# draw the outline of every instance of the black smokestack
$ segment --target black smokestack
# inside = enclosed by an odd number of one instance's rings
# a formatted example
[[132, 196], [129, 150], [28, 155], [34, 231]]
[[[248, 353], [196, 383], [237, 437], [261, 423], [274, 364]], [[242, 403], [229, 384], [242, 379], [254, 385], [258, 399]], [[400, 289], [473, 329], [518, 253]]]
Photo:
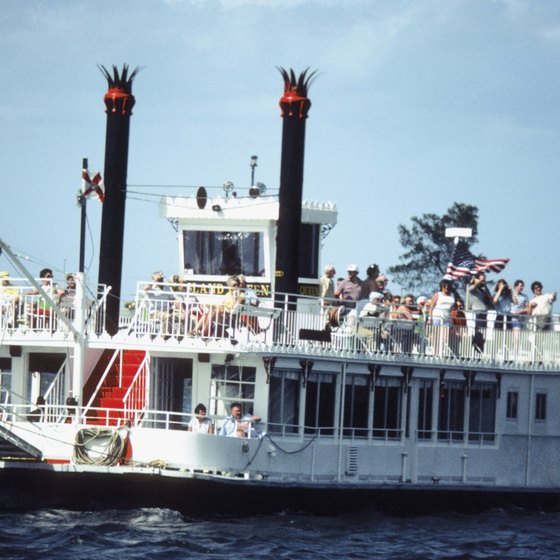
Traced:
[[317, 72], [308, 73], [308, 68], [297, 77], [293, 70], [287, 71], [283, 68], [279, 68], [284, 80], [284, 94], [280, 100], [281, 114], [283, 121], [283, 127], [279, 200], [279, 214], [277, 235], [276, 276], [275, 288], [276, 292], [298, 293], [300, 231], [303, 181], [305, 126], [311, 102], [307, 96], [308, 89]]
[[112, 288], [107, 301], [107, 311], [106, 322], [107, 330], [112, 336], [118, 331], [122, 270], [124, 229], [127, 175], [130, 118], [135, 101], [132, 91], [132, 82], [139, 69], [137, 68], [128, 76], [128, 65], [124, 65], [121, 74], [114, 65], [112, 76], [105, 67], [99, 66], [108, 83], [108, 91], [104, 97], [106, 108], [107, 120], [104, 178], [105, 192], [105, 200], [103, 204], [100, 249], [99, 274], [98, 280], [100, 284], [106, 284]]

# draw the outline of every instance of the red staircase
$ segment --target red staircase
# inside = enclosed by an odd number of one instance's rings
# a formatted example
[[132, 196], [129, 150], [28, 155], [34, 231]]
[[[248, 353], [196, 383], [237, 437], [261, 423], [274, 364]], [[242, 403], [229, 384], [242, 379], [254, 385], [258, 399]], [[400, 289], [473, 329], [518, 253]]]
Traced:
[[[120, 372], [121, 361], [118, 355], [91, 404], [91, 408], [111, 409], [115, 410], [88, 410], [86, 414], [89, 424], [117, 426], [126, 422], [125, 412], [123, 399], [130, 387], [146, 355], [146, 351], [134, 350], [122, 350], [122, 372]], [[88, 403], [115, 351], [105, 350], [84, 388], [84, 402]], [[129, 404], [129, 408], [142, 409], [145, 404], [145, 395], [143, 391], [140, 396], [135, 398], [135, 402]]]

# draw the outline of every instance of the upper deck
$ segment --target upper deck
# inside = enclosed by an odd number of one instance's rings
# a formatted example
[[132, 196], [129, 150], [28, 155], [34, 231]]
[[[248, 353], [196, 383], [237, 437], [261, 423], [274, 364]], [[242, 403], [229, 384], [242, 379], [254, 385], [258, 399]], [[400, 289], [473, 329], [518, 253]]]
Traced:
[[[139, 282], [135, 302], [121, 322], [121, 327], [116, 335], [110, 336], [105, 329], [103, 297], [86, 299], [85, 326], [81, 327], [87, 346], [101, 348], [137, 348], [172, 354], [195, 352], [234, 354], [253, 353], [272, 356], [316, 357], [322, 359], [410, 365], [424, 365], [458, 368], [476, 364], [477, 369], [497, 370], [560, 371], [560, 326], [558, 316], [554, 316], [551, 331], [538, 331], [530, 316], [521, 330], [510, 330], [507, 321], [496, 322], [494, 313], [489, 313], [486, 327], [475, 330], [474, 319], [467, 314], [465, 323], [449, 327], [434, 327], [422, 315], [411, 321], [380, 317], [359, 317], [359, 313], [332, 320], [332, 312], [319, 298], [299, 296], [296, 310], [289, 304], [287, 297], [277, 295], [275, 302], [270, 296], [260, 295], [258, 305], [237, 305], [228, 312], [223, 307], [226, 288], [220, 285], [188, 284], [164, 284], [157, 293], [145, 289], [146, 283]], [[24, 280], [14, 280], [11, 292], [2, 294], [0, 309], [0, 330], [3, 345], [17, 346], [70, 347], [77, 343], [74, 334], [59, 314], [70, 320], [79, 332], [73, 297], [60, 297], [60, 310], [45, 309], [40, 298]], [[104, 293], [101, 286], [97, 293]]]

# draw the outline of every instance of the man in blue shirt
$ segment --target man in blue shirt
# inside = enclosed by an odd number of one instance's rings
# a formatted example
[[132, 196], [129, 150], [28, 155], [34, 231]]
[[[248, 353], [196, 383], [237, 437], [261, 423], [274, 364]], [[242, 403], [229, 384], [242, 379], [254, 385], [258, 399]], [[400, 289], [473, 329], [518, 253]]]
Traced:
[[251, 431], [254, 433], [254, 428], [252, 428], [252, 423], [259, 422], [261, 421], [261, 417], [247, 415], [243, 416], [241, 403], [237, 402], [231, 403], [231, 416], [225, 419], [219, 433], [224, 436], [229, 437], [252, 437]]

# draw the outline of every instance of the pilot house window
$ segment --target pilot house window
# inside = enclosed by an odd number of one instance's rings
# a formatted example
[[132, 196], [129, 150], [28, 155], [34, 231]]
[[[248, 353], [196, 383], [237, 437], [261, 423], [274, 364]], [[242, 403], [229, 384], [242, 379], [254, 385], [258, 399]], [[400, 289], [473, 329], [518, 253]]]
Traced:
[[264, 276], [264, 249], [263, 234], [259, 232], [246, 232], [192, 231], [183, 231], [183, 259], [185, 273], [199, 275], [230, 275], [243, 274], [249, 276]]
[[319, 253], [321, 238], [321, 229], [319, 224], [308, 224], [302, 223], [300, 229], [299, 262], [299, 276], [306, 278], [316, 278], [320, 276], [319, 271]]

